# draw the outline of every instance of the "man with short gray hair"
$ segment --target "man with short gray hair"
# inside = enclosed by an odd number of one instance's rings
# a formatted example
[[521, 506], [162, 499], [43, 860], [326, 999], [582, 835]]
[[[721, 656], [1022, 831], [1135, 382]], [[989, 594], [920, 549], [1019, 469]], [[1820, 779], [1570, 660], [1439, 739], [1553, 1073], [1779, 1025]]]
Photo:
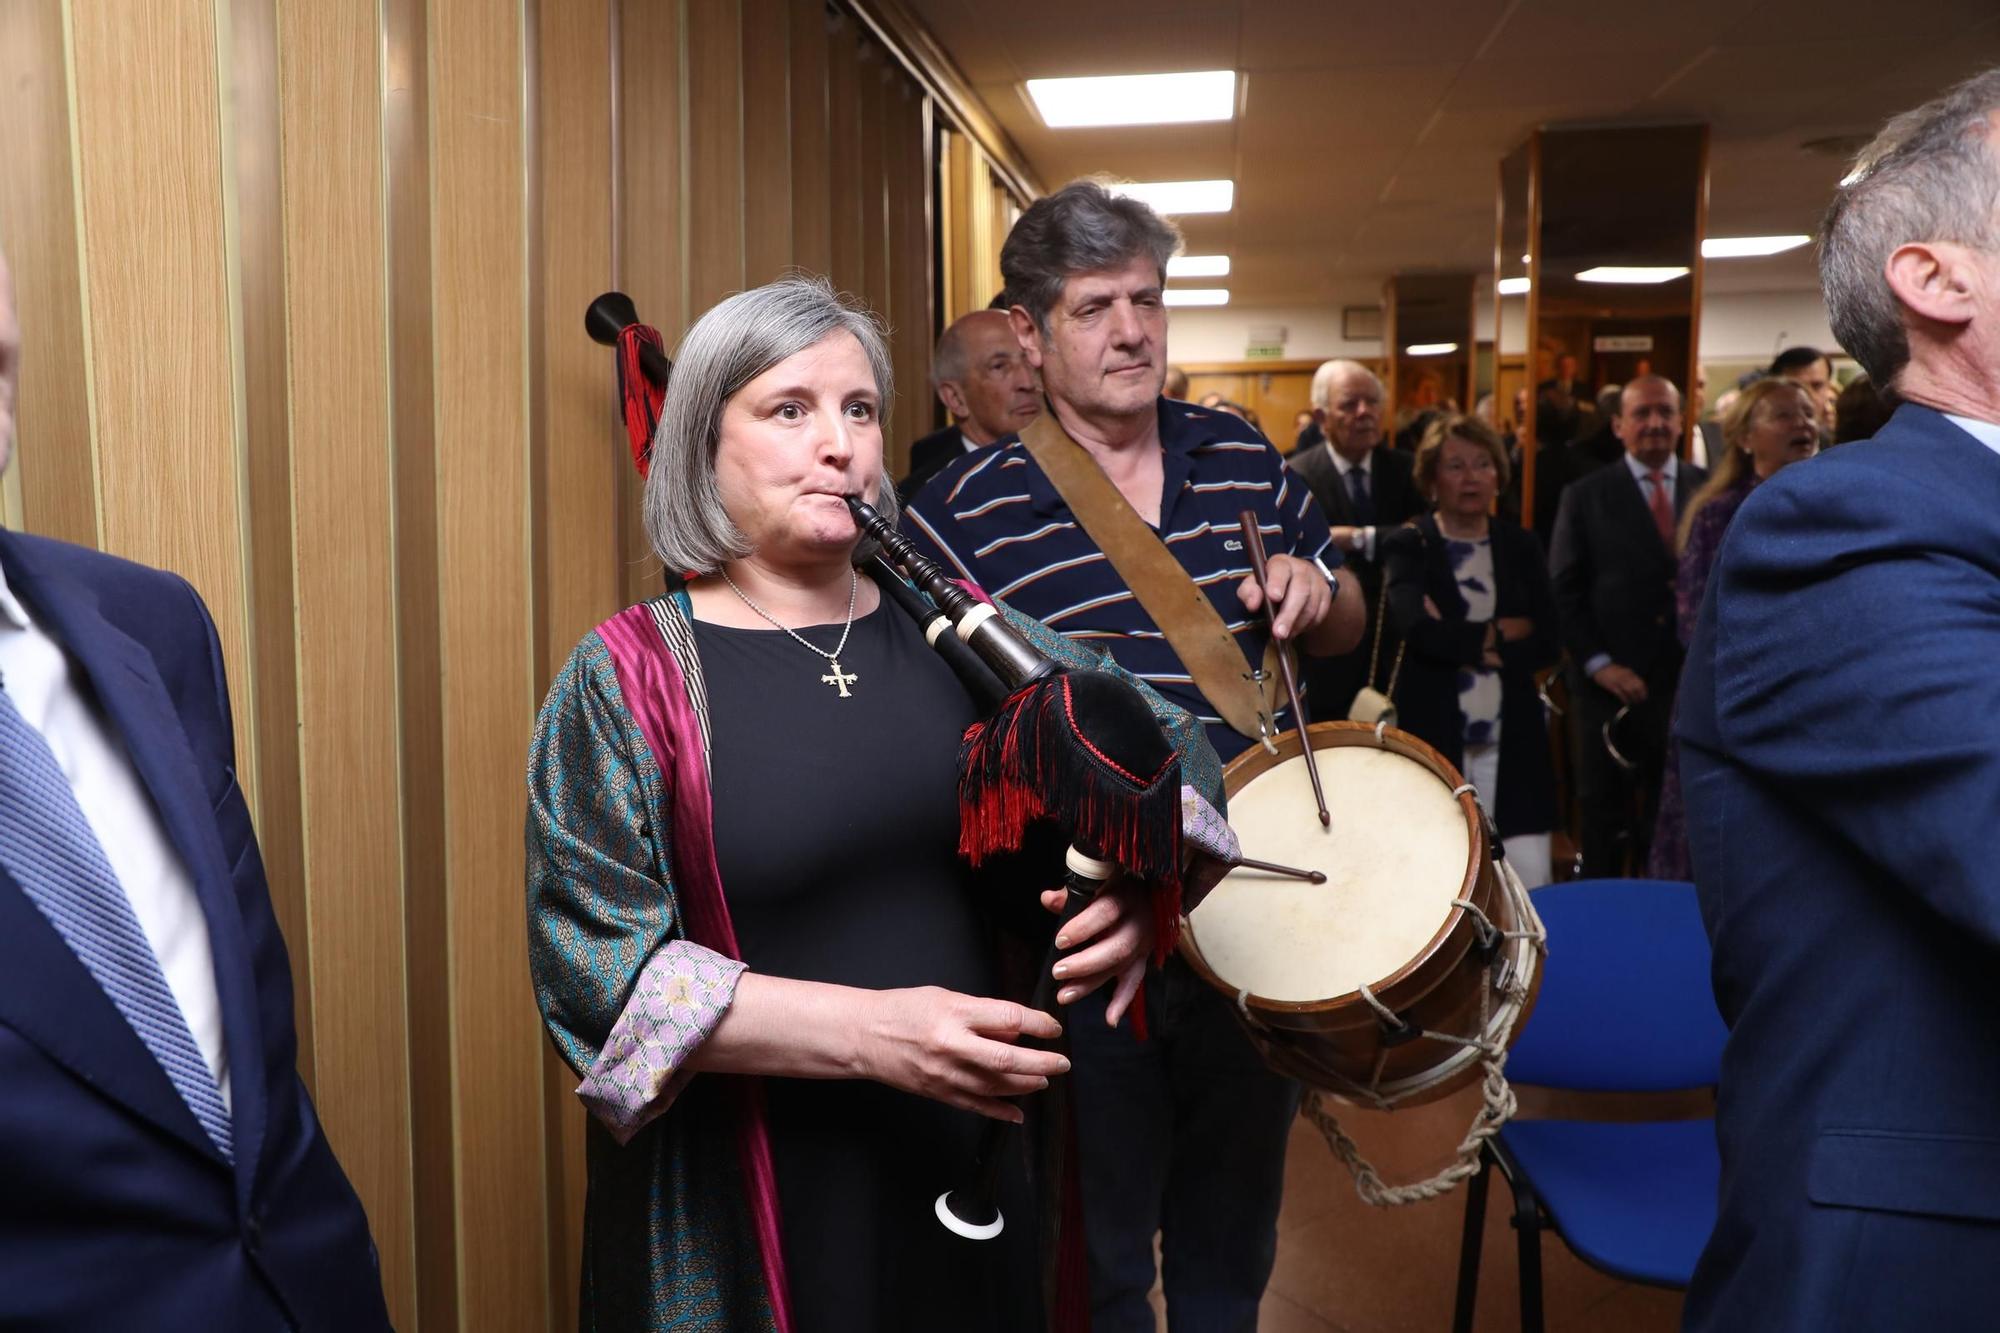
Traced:
[[1381, 572], [1376, 556], [1376, 538], [1424, 512], [1425, 505], [1413, 478], [1413, 454], [1387, 446], [1384, 435], [1384, 389], [1372, 370], [1351, 359], [1332, 359], [1317, 367], [1311, 386], [1312, 413], [1321, 441], [1301, 444], [1286, 462], [1311, 490], [1349, 567], [1354, 570], [1371, 615], [1359, 645], [1349, 653], [1312, 662], [1307, 670], [1312, 706], [1317, 721], [1345, 719], [1359, 690], [1370, 685], [1386, 692], [1396, 654], [1394, 635], [1378, 644], [1372, 615], [1380, 609]]
[[[925, 553], [1060, 632], [1106, 648], [1118, 663], [1197, 716], [1225, 760], [1252, 744], [1209, 698], [1091, 532], [1092, 499], [1120, 502], [1137, 545], [1167, 552], [1197, 585], [1244, 656], [1233, 664], [1248, 676], [1273, 634], [1317, 655], [1346, 650], [1360, 636], [1359, 592], [1331, 571], [1341, 561], [1312, 498], [1257, 430], [1234, 416], [1162, 397], [1166, 360], [1165, 267], [1179, 236], [1147, 206], [1083, 180], [1038, 201], [1023, 214], [1001, 251], [1015, 337], [1041, 373], [1051, 417], [1067, 441], [1038, 430], [952, 462], [912, 503], [905, 531]], [[1152, 1332], [1153, 1236], [1160, 1233], [1168, 1321], [1175, 1330], [1252, 1331], [1274, 1258], [1285, 1151], [1298, 1088], [1261, 1062], [1224, 999], [1175, 956], [1144, 983], [1150, 1038], [1142, 1043], [1105, 1025], [1102, 995], [1078, 1001], [1069, 1024], [1085, 1226], [1096, 1333]], [[1263, 584], [1252, 575], [1238, 519], [1251, 510], [1271, 556]], [[1046, 457], [1076, 485], [1077, 509], [1040, 461]]]
[[960, 317], [945, 330], [935, 349], [930, 377], [933, 389], [954, 423], [913, 443], [910, 457], [911, 471], [896, 487], [903, 500], [913, 499], [929, 479], [955, 458], [1020, 430], [1040, 412], [1040, 391], [1034, 370], [1015, 338], [1006, 312], [984, 309]]
[[1891, 121], [1835, 196], [1821, 229], [1820, 270], [1833, 332], [1899, 409], [1880, 432], [1760, 483], [1734, 517], [1693, 636], [1677, 724], [1690, 850], [1713, 953], [1713, 992], [1730, 1031], [1722, 1054], [1716, 1133], [1722, 1164], [1717, 1225], [1689, 1288], [1684, 1325], [1691, 1330], [1970, 1329], [1992, 1326], [1991, 1280], [2000, 1247], [2000, 884], [1992, 829], [2000, 800], [2000, 82], [1994, 69]]

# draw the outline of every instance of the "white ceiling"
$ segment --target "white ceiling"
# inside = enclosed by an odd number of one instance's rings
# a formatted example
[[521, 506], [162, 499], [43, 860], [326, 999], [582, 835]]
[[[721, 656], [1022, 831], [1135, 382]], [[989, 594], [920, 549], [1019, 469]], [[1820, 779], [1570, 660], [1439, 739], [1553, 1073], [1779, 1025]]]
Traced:
[[[1813, 138], [1870, 135], [1889, 115], [1923, 101], [1953, 81], [2000, 61], [2000, 4], [1992, 0], [1715, 0], [1439, 0], [1363, 5], [1330, 0], [904, 0], [949, 52], [1047, 187], [1097, 171], [1137, 180], [1233, 177], [1238, 189], [1232, 214], [1180, 219], [1190, 253], [1230, 252], [1235, 305], [1288, 305], [1332, 300], [1356, 282], [1404, 271], [1491, 271], [1497, 162], [1540, 124], [1572, 122], [1706, 121], [1712, 128], [1709, 235], [1811, 232], [1845, 161], [1800, 147]], [[1227, 66], [1242, 72], [1241, 114], [1231, 123], [1049, 131], [1020, 90], [1027, 77], [1180, 71]], [[1809, 250], [1773, 258], [1711, 262], [1708, 291], [1786, 290], [1814, 285]]]

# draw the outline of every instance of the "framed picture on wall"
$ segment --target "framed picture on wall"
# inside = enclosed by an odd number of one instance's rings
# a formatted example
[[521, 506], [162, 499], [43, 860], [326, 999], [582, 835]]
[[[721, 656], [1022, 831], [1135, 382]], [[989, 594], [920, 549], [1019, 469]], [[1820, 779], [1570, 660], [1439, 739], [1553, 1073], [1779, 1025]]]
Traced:
[[1347, 306], [1342, 308], [1342, 337], [1349, 340], [1379, 340], [1383, 333], [1383, 312], [1380, 306]]

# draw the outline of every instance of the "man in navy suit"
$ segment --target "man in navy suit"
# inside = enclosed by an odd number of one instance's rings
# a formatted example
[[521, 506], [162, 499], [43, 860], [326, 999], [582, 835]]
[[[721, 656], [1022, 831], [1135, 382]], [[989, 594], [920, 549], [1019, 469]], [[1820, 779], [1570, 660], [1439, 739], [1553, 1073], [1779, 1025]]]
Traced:
[[[217, 636], [201, 600], [181, 578], [68, 544], [0, 530], [0, 1326], [12, 1330], [377, 1330], [389, 1327], [365, 1214], [328, 1145], [296, 1069], [290, 974], [243, 795], [234, 776], [234, 738]], [[11, 453], [19, 341], [4, 258], [0, 258], [0, 469]]]
[[1903, 404], [1878, 435], [1783, 472], [1750, 495], [1727, 533], [1689, 653], [1678, 730], [1695, 876], [1714, 949], [1714, 991], [1730, 1030], [1719, 1087], [1720, 1215], [1687, 1297], [1686, 1327], [1696, 1330], [1974, 1329], [1994, 1326], [1992, 1275], [2000, 1263], [2000, 770], [2000, 128], [2000, 69], [1890, 123], [1837, 194], [1822, 227], [1820, 266], [1832, 327], [1844, 347]]

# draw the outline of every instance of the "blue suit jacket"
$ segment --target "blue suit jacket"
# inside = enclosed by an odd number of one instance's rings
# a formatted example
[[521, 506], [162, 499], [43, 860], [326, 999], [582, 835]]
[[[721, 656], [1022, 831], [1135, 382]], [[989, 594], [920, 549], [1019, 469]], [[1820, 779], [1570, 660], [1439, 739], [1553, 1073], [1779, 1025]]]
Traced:
[[63, 543], [0, 531], [0, 557], [11, 589], [65, 648], [133, 761], [193, 879], [211, 939], [232, 1083], [235, 1162], [226, 1164], [147, 1049], [18, 884], [0, 869], [0, 1327], [11, 1329], [368, 1330], [388, 1327], [366, 1216], [323, 1135], [296, 1069], [290, 974], [244, 799], [235, 779], [233, 734], [219, 647], [211, 621], [193, 589], [178, 577]]
[[1686, 1327], [1705, 1330], [1955, 1329], [1994, 1326], [1990, 1280], [2000, 1261], [2000, 457], [1932, 410], [1905, 405], [1878, 437], [1789, 468], [1751, 494], [1727, 533], [1696, 631], [1681, 688], [1679, 736], [1695, 877], [1714, 950], [1713, 987], [1729, 1029], [1716, 1120], [1723, 1165], [1720, 1217], [1687, 1299]]

